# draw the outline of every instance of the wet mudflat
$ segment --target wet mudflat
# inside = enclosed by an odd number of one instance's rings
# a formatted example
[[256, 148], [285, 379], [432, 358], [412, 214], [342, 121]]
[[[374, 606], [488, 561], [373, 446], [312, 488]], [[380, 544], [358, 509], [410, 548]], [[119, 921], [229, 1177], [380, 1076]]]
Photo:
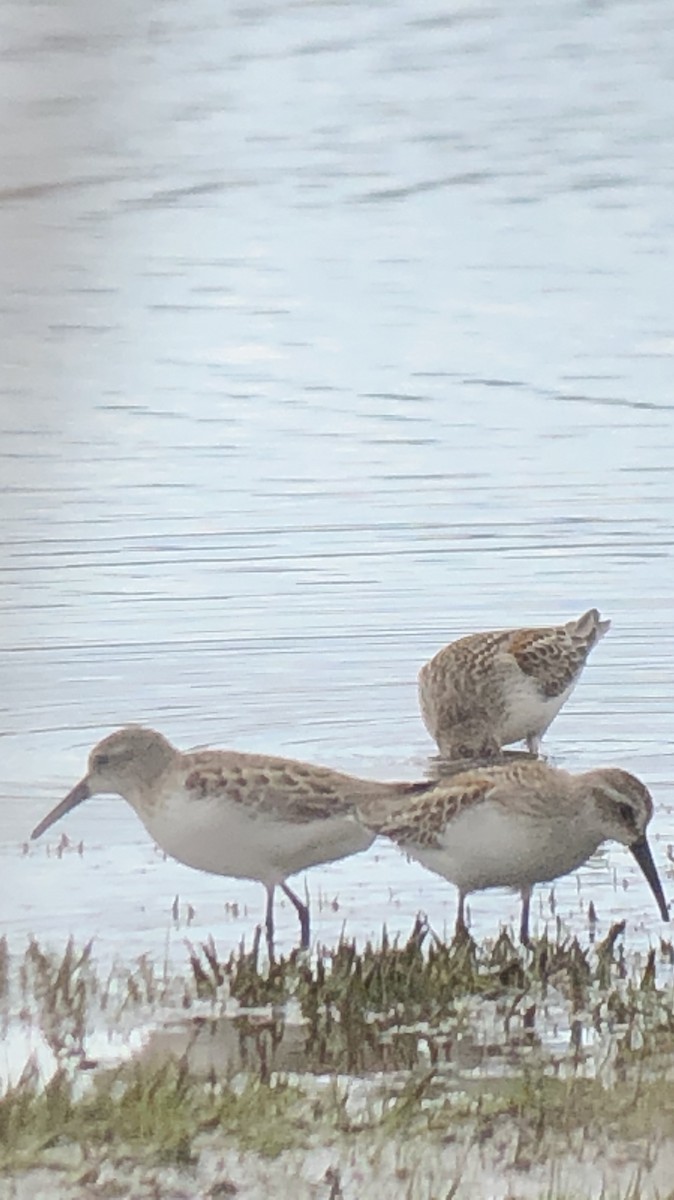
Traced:
[[570, 936], [540, 941], [531, 952], [516, 948], [505, 933], [489, 944], [444, 943], [420, 920], [407, 938], [362, 949], [347, 941], [317, 955], [294, 954], [267, 970], [254, 947], [219, 961], [213, 942], [191, 948], [189, 974], [174, 978], [145, 959], [132, 970], [97, 971], [90, 947], [69, 946], [60, 958], [31, 943], [16, 973], [3, 952], [2, 1013], [5, 1037], [19, 1031], [43, 1045], [0, 1101], [5, 1195], [41, 1194], [56, 1186], [66, 1195], [259, 1195], [296, 1175], [300, 1196], [372, 1195], [385, 1184], [410, 1197], [450, 1194], [469, 1197], [476, 1187], [493, 1196], [643, 1195], [642, 1184], [666, 1196], [673, 1151], [674, 1081], [672, 982], [657, 982], [664, 963], [673, 962], [671, 942], [651, 952], [641, 969], [625, 960], [621, 924], [586, 951]]

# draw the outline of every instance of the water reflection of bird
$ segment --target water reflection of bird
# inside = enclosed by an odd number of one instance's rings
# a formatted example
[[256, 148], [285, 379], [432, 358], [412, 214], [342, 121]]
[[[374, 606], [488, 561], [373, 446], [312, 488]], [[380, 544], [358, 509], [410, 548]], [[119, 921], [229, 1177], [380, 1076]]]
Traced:
[[605, 768], [574, 775], [538, 760], [467, 770], [430, 789], [394, 803], [381, 804], [376, 798], [358, 803], [359, 818], [371, 831], [392, 838], [409, 856], [456, 885], [459, 891], [456, 935], [465, 934], [464, 901], [468, 893], [496, 886], [519, 889], [522, 897], [520, 940], [529, 941], [529, 905], [533, 885], [562, 876], [583, 864], [605, 840], [615, 840], [627, 846], [643, 872], [656, 899], [663, 920], [668, 920], [667, 904], [646, 837], [646, 830], [654, 808], [649, 792], [637, 778], [617, 768]]
[[531, 752], [538, 753], [542, 736], [571, 693], [581, 675], [590, 651], [609, 628], [611, 622], [601, 620], [597, 609], [591, 609], [578, 619], [559, 626], [478, 633], [466, 636], [446, 646], [421, 668], [419, 675], [419, 700], [424, 723], [444, 756], [451, 759], [498, 753], [499, 748], [525, 739]]
[[307, 1028], [305, 1024], [293, 1024], [278, 1016], [274, 1016], [262, 1012], [245, 1016], [199, 1017], [164, 1026], [152, 1032], [142, 1053], [144, 1062], [163, 1064], [168, 1058], [185, 1061], [191, 1075], [227, 1078], [243, 1070], [253, 1073], [266, 1082], [274, 1071], [288, 1072], [305, 1070], [307, 1066]]

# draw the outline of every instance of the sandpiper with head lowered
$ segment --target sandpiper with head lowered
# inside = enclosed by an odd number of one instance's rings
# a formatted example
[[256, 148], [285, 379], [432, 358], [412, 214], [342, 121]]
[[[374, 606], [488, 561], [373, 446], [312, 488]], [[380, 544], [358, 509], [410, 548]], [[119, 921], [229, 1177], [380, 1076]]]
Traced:
[[373, 832], [392, 838], [409, 856], [450, 881], [460, 890], [456, 934], [465, 934], [464, 900], [468, 893], [495, 887], [519, 889], [522, 899], [520, 938], [526, 944], [529, 939], [529, 905], [532, 886], [567, 874], [583, 864], [605, 840], [614, 840], [627, 846], [646, 877], [665, 921], [669, 919], [667, 904], [646, 837], [646, 829], [654, 809], [647, 788], [635, 776], [616, 768], [597, 769], [574, 775], [539, 760], [468, 770], [457, 775], [445, 784], [401, 800], [381, 804], [375, 797], [358, 802], [358, 818]]
[[579, 679], [590, 651], [610, 627], [610, 621], [601, 619], [597, 609], [591, 609], [579, 618], [564, 625], [477, 633], [463, 637], [440, 650], [419, 672], [419, 699], [423, 720], [443, 756], [452, 759], [497, 755], [501, 748], [524, 739], [531, 753], [538, 753], [542, 736], [568, 698]]
[[128, 801], [160, 848], [187, 866], [222, 875], [261, 881], [267, 890], [266, 930], [269, 953], [273, 957], [273, 894], [278, 885], [294, 906], [300, 919], [302, 948], [309, 946], [310, 928], [308, 908], [286, 883], [286, 878], [300, 871], [365, 850], [375, 837], [352, 817], [357, 800], [402, 797], [428, 788], [430, 784], [376, 783], [322, 767], [271, 756], [213, 749], [181, 754], [160, 732], [131, 725], [108, 736], [90, 752], [87, 774], [35, 828], [31, 838], [36, 838], [83, 801], [97, 794], [118, 794]]

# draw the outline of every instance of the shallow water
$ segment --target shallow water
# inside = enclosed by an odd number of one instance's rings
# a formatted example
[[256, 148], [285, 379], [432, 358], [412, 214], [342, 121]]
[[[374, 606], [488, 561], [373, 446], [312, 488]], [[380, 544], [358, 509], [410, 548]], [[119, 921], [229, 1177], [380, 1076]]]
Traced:
[[[206, 743], [299, 756], [377, 777], [420, 776], [433, 750], [416, 711], [417, 667], [450, 637], [491, 626], [567, 619], [596, 604], [614, 623], [546, 742], [554, 761], [575, 768], [611, 762], [640, 773], [657, 799], [653, 849], [671, 897], [672, 789], [672, 547], [674, 542], [673, 251], [674, 29], [662, 4], [468, 4], [410, 0], [389, 4], [164, 3], [99, 11], [77, 0], [57, 6], [23, 2], [4, 6], [0, 289], [4, 376], [0, 407], [2, 645], [0, 825], [2, 923], [12, 942], [97, 935], [102, 956], [184, 955], [183, 941], [213, 932], [224, 952], [250, 931], [263, 910], [262, 887], [200, 875], [162, 859], [127, 806], [111, 799], [92, 802], [26, 852], [23, 844], [36, 821], [80, 775], [92, 742], [124, 721], [151, 722], [184, 747]], [[317, 939], [409, 928], [420, 907], [440, 933], [454, 922], [454, 889], [382, 846], [307, 876]], [[585, 934], [591, 898], [601, 925], [623, 915], [638, 953], [662, 933], [656, 906], [624, 850], [613, 848], [575, 876], [538, 892], [534, 928], [556, 914]], [[477, 896], [470, 907], [479, 936], [517, 917], [515, 897]], [[296, 939], [295, 913], [279, 903], [279, 940], [285, 949]], [[73, 844], [57, 853], [62, 830]]]

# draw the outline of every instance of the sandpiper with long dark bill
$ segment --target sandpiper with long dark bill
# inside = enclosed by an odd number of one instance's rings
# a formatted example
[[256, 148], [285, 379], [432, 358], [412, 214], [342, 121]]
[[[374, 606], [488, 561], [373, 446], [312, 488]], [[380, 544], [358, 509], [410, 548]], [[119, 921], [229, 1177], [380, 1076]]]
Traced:
[[653, 812], [653, 801], [645, 785], [631, 774], [616, 768], [597, 769], [575, 775], [538, 760], [470, 770], [457, 774], [448, 783], [398, 801], [382, 803], [376, 798], [366, 798], [358, 804], [359, 819], [373, 832], [392, 838], [407, 855], [454, 884], [460, 893], [455, 933], [465, 935], [464, 901], [467, 893], [500, 886], [520, 891], [522, 898], [520, 937], [523, 943], [529, 942], [529, 905], [533, 885], [561, 877], [585, 863], [603, 842], [612, 839], [628, 847], [651, 887], [663, 920], [669, 920], [668, 907], [645, 833]]
[[382, 783], [362, 779], [319, 766], [278, 757], [221, 750], [203, 750], [182, 754], [160, 733], [141, 726], [128, 726], [106, 737], [90, 752], [87, 774], [33, 830], [34, 839], [85, 800], [97, 794], [118, 794], [129, 802], [154, 840], [166, 853], [190, 867], [225, 876], [258, 880], [268, 891], [265, 923], [269, 955], [273, 957], [273, 896], [278, 885], [296, 908], [300, 922], [302, 948], [309, 946], [310, 922], [308, 907], [285, 882], [287, 878], [300, 871], [363, 851], [372, 843], [375, 835], [354, 819], [355, 803], [367, 799], [396, 799], [428, 788], [430, 784]]

